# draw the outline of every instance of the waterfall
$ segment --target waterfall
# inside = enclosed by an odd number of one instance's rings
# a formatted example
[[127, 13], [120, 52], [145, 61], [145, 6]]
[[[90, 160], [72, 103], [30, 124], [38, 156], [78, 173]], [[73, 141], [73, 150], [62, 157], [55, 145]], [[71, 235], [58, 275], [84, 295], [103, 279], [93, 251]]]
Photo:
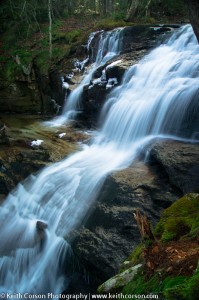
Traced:
[[[99, 141], [111, 141], [124, 148], [128, 147], [130, 143], [140, 140], [146, 136], [162, 134], [170, 134], [176, 136], [183, 136], [181, 130], [184, 121], [191, 106], [199, 107], [199, 47], [191, 27], [187, 25], [183, 27], [179, 32], [174, 33], [167, 43], [162, 45], [154, 50], [140, 61], [139, 64], [133, 66], [126, 72], [121, 86], [114, 89], [103, 109], [104, 125], [99, 137]], [[190, 137], [190, 134], [183, 133], [185, 137]], [[194, 130], [198, 131], [198, 127]]]
[[88, 53], [92, 42], [96, 35], [99, 35], [99, 39], [96, 52], [96, 55], [92, 54], [90, 58], [89, 57], [80, 64], [82, 69], [85, 63], [91, 59], [94, 62], [89, 70], [87, 74], [85, 74], [83, 79], [77, 88], [71, 92], [69, 96], [66, 98], [66, 102], [63, 108], [62, 114], [50, 122], [47, 123], [53, 126], [58, 126], [63, 124], [70, 120], [74, 119], [81, 108], [81, 99], [83, 91], [85, 85], [89, 84], [92, 78], [93, 74], [98, 67], [104, 65], [108, 61], [116, 56], [120, 53], [121, 45], [122, 45], [121, 40], [122, 30], [123, 29], [119, 28], [112, 31], [107, 31], [97, 32], [91, 33], [88, 39], [87, 47]]
[[107, 175], [114, 170], [120, 170], [130, 165], [140, 148], [156, 137], [169, 135], [175, 138], [180, 136], [181, 129], [187, 109], [199, 96], [199, 47], [191, 27], [187, 25], [176, 31], [167, 42], [154, 50], [136, 65], [131, 67], [125, 74], [122, 85], [114, 89], [103, 109], [104, 124], [100, 132], [96, 136], [90, 146], [85, 145], [83, 150], [45, 169], [36, 176], [32, 176], [25, 182], [19, 185], [8, 197], [1, 207], [0, 218], [1, 257], [0, 262], [1, 273], [0, 278], [0, 292], [45, 293], [51, 292], [60, 293], [67, 285], [67, 278], [64, 278], [64, 271], [68, 268], [66, 259], [70, 253], [70, 247], [69, 242], [72, 231], [79, 226], [95, 200]]

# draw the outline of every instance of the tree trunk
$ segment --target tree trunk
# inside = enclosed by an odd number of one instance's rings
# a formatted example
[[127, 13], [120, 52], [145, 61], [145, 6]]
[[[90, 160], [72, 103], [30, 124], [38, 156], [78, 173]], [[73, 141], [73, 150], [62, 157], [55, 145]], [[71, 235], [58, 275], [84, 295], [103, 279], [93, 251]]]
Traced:
[[126, 21], [129, 21], [133, 19], [135, 15], [137, 8], [138, 8], [139, 0], [131, 0], [130, 6], [128, 10], [127, 11]]
[[152, 0], [149, 0], [147, 3], [146, 7], [145, 8], [145, 13], [146, 17], [149, 16], [150, 16], [150, 12], [149, 7], [151, 3]]
[[137, 223], [139, 231], [140, 231], [141, 236], [143, 240], [149, 240], [154, 241], [155, 239], [150, 222], [147, 217], [146, 215], [142, 215], [139, 209], [136, 209], [134, 215], [134, 217]]
[[106, 3], [106, 14], [107, 12], [110, 16], [113, 12], [113, 4], [112, 6], [113, 2], [112, 4], [113, 1], [111, 0], [107, 0]]
[[68, 0], [67, 6], [68, 14], [71, 15], [74, 13], [73, 9], [73, 5], [72, 0]]
[[51, 0], [48, 0], [48, 9], [49, 25], [49, 58], [52, 59], [52, 11]]
[[101, 12], [101, 15], [105, 16], [107, 12], [107, 1], [105, 0], [101, 0], [101, 10], [100, 8]]
[[199, 43], [199, 0], [185, 0], [185, 2], [188, 6], [189, 11], [190, 21], [192, 25], [194, 32], [198, 40]]
[[93, 0], [92, 4], [93, 2], [93, 8], [92, 8], [96, 15], [97, 11], [96, 6], [96, 0]]

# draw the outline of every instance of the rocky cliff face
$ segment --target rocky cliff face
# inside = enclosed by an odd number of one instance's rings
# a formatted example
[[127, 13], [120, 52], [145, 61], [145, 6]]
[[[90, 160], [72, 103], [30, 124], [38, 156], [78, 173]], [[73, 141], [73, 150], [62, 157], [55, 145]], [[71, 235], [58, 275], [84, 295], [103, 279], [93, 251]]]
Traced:
[[197, 191], [199, 186], [199, 180], [197, 175], [199, 171], [199, 144], [189, 144], [169, 140], [153, 142], [148, 149], [147, 163], [143, 163], [143, 158], [138, 158], [128, 169], [111, 174], [107, 179], [104, 185], [100, 196], [92, 213], [83, 227], [79, 232], [73, 242], [73, 249], [76, 255], [92, 276], [96, 277], [101, 281], [105, 280], [115, 274], [121, 266], [122, 262], [126, 259], [133, 249], [140, 241], [140, 235], [135, 221], [133, 217], [133, 213], [136, 208], [140, 208], [142, 212], [146, 212], [153, 224], [157, 222], [163, 209], [167, 208], [178, 198], [185, 193], [190, 192]]
[[[51, 90], [51, 84], [53, 89], [53, 83], [50, 79], [48, 75], [41, 74], [37, 66], [33, 63], [27, 68], [26, 68], [20, 64], [17, 67], [17, 72], [13, 72], [12, 76], [15, 76], [10, 79], [5, 76], [1, 76], [0, 81], [0, 98], [1, 112], [6, 113], [18, 113], [22, 114], [26, 113], [33, 114], [55, 114], [57, 110], [57, 103], [53, 98], [53, 94]], [[59, 89], [59, 99], [63, 102], [63, 98], [62, 91], [63, 90]], [[14, 60], [12, 63], [18, 65]]]

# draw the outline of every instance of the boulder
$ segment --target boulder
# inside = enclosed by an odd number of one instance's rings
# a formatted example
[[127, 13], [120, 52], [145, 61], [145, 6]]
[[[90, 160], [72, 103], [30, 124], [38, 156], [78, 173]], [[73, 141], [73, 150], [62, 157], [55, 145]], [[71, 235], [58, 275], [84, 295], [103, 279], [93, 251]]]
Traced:
[[42, 231], [46, 229], [48, 226], [48, 224], [44, 223], [46, 222], [40, 221], [38, 220], [36, 224], [36, 227], [38, 231]]
[[130, 282], [134, 278], [138, 271], [141, 266], [142, 268], [142, 264], [138, 264], [138, 265], [132, 267], [128, 269], [123, 272], [116, 275], [105, 282], [100, 286], [99, 287], [97, 291], [99, 292], [97, 293], [115, 293], [118, 291], [119, 291]]
[[163, 143], [159, 142], [154, 144], [150, 152], [150, 159], [154, 160], [160, 164], [167, 174], [169, 178], [170, 183], [177, 188], [184, 194], [192, 192], [196, 192], [199, 191], [199, 143], [191, 144], [187, 144], [182, 142], [172, 141], [167, 141]]

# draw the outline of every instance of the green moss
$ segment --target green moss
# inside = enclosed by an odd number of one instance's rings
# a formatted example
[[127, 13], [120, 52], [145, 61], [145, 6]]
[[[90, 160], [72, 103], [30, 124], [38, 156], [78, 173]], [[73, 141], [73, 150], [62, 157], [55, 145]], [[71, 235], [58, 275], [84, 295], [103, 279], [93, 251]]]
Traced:
[[48, 71], [50, 64], [49, 56], [49, 52], [48, 50], [44, 50], [40, 52], [38, 56], [37, 54], [35, 61], [40, 70], [41, 73], [46, 74]]
[[134, 278], [134, 279], [125, 286], [122, 291], [123, 294], [148, 294], [152, 292], [157, 293], [161, 291], [161, 289], [160, 278], [156, 275], [147, 280], [144, 275], [143, 276], [141, 270]]
[[144, 24], [154, 24], [158, 21], [155, 20], [155, 18], [146, 16], [142, 18], [141, 19], [140, 21]]
[[64, 57], [68, 57], [70, 55], [71, 47], [72, 46], [66, 45], [63, 47], [57, 47], [53, 49], [53, 59], [55, 63]]
[[43, 49], [44, 48], [48, 48], [49, 46], [49, 40], [48, 36], [45, 36], [43, 39], [38, 42], [38, 45]]
[[133, 23], [129, 23], [128, 21], [128, 23], [123, 20], [111, 18], [105, 18], [96, 23], [95, 28], [99, 29], [110, 30], [117, 27], [122, 27], [127, 26], [134, 25]]
[[78, 30], [74, 30], [68, 33], [67, 32], [66, 39], [69, 44], [70, 44], [77, 41], [78, 38], [81, 34], [82, 32], [79, 28]]
[[22, 49], [14, 50], [13, 53], [15, 56], [18, 55], [20, 59], [21, 64], [23, 65], [27, 65], [31, 63], [32, 59], [32, 53], [26, 49], [20, 48]]
[[199, 232], [199, 194], [189, 194], [176, 201], [173, 205], [164, 211], [159, 222], [156, 227], [155, 234], [162, 239], [160, 241], [168, 241], [182, 237], [186, 236], [195, 237]]
[[15, 80], [15, 76], [21, 72], [21, 66], [16, 64], [14, 61], [15, 60], [10, 59], [6, 62], [5, 67], [5, 68], [6, 69], [2, 70], [3, 76], [5, 79], [6, 80], [11, 83], [12, 82]]
[[184, 300], [196, 300], [198, 299], [199, 291], [199, 272], [196, 272], [193, 276], [189, 278], [187, 277], [182, 277], [182, 276], [171, 278], [164, 280], [163, 285], [163, 293], [167, 300], [173, 300], [177, 299]]
[[12, 82], [14, 79], [14, 73], [15, 67], [14, 63], [10, 62], [9, 61], [6, 65], [5, 71], [4, 76], [5, 74], [5, 78], [8, 82]]
[[120, 273], [121, 273], [130, 268], [131, 267], [132, 267], [141, 263], [143, 263], [143, 251], [146, 246], [146, 245], [142, 243], [138, 245], [134, 248], [134, 250], [133, 251], [127, 259], [125, 263], [124, 263], [120, 269]]
[[53, 41], [57, 43], [60, 43], [69, 44], [69, 45], [78, 41], [78, 38], [81, 36], [82, 32], [80, 29], [77, 29], [72, 31], [66, 32], [55, 31], [53, 34]]
[[168, 290], [176, 286], [180, 286], [179, 285], [184, 283], [187, 279], [187, 277], [183, 276], [178, 276], [174, 277], [169, 277], [165, 278], [162, 284], [163, 291], [164, 290]]
[[135, 265], [141, 262], [142, 260], [142, 253], [144, 248], [145, 248], [144, 244], [139, 244], [134, 250], [129, 257], [128, 260], [132, 262], [131, 263]]
[[152, 293], [161, 295], [167, 300], [194, 300], [198, 299], [199, 289], [199, 273], [197, 272], [191, 277], [180, 276], [172, 277], [168, 277], [163, 280], [157, 275], [154, 276], [149, 279], [146, 279], [142, 272], [139, 272], [132, 281], [125, 286], [122, 291], [123, 294], [147, 294]]

